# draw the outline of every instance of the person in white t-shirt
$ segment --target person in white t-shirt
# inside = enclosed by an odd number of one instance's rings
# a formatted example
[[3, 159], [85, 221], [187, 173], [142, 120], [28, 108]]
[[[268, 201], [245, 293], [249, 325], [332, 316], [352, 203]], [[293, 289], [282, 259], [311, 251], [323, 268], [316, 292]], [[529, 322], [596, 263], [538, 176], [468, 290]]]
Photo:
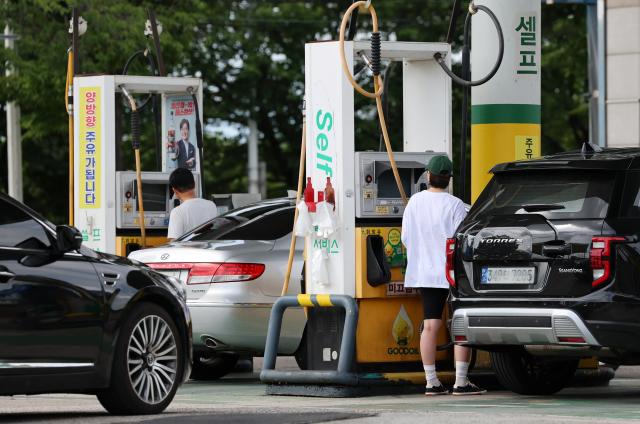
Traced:
[[170, 186], [174, 193], [175, 197], [179, 199], [181, 204], [173, 209], [170, 214], [169, 224], [167, 237], [171, 240], [175, 239], [196, 227], [217, 216], [217, 208], [214, 202], [204, 199], [196, 197], [195, 182], [192, 172], [184, 168], [177, 168], [171, 174], [169, 180]]
[[[420, 350], [427, 381], [425, 394], [430, 396], [451, 393], [440, 382], [436, 373], [435, 362], [437, 343], [437, 336], [442, 324], [442, 316], [449, 292], [449, 284], [446, 278], [446, 240], [454, 236], [457, 228], [466, 216], [465, 203], [447, 192], [452, 172], [452, 164], [447, 156], [441, 155], [432, 158], [427, 166], [427, 173], [429, 188], [412, 196], [404, 212], [402, 224], [402, 240], [407, 252], [407, 266], [405, 274], [405, 287], [418, 288], [422, 298], [424, 314], [424, 326], [420, 340]], [[453, 395], [482, 394], [484, 390], [469, 382], [467, 375], [471, 350], [467, 347], [456, 345], [454, 351], [456, 366], [456, 381], [451, 391]]]

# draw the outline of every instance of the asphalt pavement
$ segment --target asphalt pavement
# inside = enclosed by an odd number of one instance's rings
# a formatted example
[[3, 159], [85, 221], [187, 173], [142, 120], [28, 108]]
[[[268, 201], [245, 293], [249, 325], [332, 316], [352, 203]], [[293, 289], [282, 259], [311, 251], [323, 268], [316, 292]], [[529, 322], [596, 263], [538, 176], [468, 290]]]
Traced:
[[[189, 382], [180, 389], [172, 405], [162, 415], [117, 417], [108, 415], [92, 396], [59, 394], [28, 396], [0, 397], [0, 423], [146, 423], [150, 424], [181, 423], [227, 423], [292, 424], [338, 422], [342, 424], [382, 423], [486, 423], [491, 424], [512, 423], [603, 423], [640, 422], [640, 367], [621, 367], [608, 386], [568, 388], [553, 396], [546, 397], [520, 396], [504, 391], [491, 391], [482, 396], [464, 397], [447, 396], [427, 398], [420, 394], [353, 398], [344, 399], [276, 396], [265, 396], [265, 387], [259, 382], [257, 372], [234, 374], [214, 382]], [[290, 359], [279, 360], [279, 368], [292, 368]], [[257, 360], [254, 367], [258, 370], [261, 362]]]

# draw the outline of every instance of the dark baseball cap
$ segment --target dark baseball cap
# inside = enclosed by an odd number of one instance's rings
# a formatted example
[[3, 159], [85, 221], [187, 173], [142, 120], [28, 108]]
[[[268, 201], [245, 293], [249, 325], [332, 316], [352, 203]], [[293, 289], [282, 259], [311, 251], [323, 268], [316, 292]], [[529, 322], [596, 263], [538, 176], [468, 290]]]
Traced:
[[448, 157], [444, 155], [439, 155], [431, 158], [431, 159], [426, 167], [428, 171], [435, 175], [450, 176], [452, 175], [453, 167], [452, 163]]

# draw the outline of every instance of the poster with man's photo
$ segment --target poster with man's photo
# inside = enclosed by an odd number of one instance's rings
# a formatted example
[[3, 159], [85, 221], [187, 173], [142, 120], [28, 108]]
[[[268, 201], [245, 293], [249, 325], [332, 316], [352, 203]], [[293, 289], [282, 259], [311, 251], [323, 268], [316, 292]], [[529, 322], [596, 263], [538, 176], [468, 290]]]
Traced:
[[197, 163], [199, 156], [197, 145], [197, 140], [195, 131], [196, 115], [194, 102], [192, 97], [188, 95], [177, 95], [164, 97], [165, 105], [165, 125], [163, 166], [164, 172], [170, 172], [179, 167], [186, 168], [192, 171], [198, 171]]

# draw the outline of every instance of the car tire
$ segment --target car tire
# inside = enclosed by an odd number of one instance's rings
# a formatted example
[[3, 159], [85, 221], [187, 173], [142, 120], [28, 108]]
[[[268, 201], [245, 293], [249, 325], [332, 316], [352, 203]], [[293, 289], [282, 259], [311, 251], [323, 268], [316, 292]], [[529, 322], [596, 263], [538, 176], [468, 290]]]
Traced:
[[97, 393], [98, 400], [109, 413], [121, 415], [142, 414], [156, 414], [162, 412], [171, 402], [183, 378], [184, 368], [184, 351], [181, 336], [171, 316], [161, 307], [155, 304], [145, 302], [135, 306], [120, 328], [116, 344], [111, 376], [110, 387]]
[[548, 395], [558, 392], [569, 384], [573, 377], [579, 361], [575, 359], [538, 358], [521, 349], [515, 349], [508, 351], [491, 352], [491, 363], [500, 384], [505, 388], [519, 394], [526, 395]]
[[194, 361], [191, 373], [190, 378], [194, 380], [204, 381], [211, 380], [217, 380], [234, 371], [236, 365], [239, 359], [238, 355], [230, 353], [221, 353], [211, 357], [198, 356]]

